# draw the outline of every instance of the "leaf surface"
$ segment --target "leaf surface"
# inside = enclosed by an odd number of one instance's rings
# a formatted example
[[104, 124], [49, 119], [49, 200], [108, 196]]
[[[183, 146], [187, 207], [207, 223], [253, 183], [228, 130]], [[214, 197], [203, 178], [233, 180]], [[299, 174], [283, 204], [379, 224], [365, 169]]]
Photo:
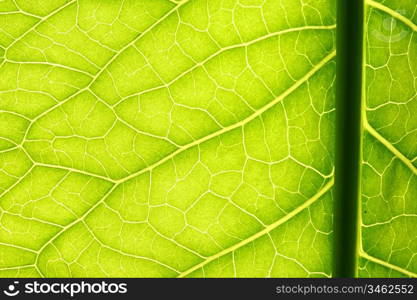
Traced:
[[415, 1], [367, 0], [365, 56], [365, 71], [363, 121], [362, 182], [362, 205], [360, 258], [359, 277], [417, 277], [417, 142], [417, 120], [415, 116], [417, 109], [417, 9]]
[[36, 7], [23, 0], [1, 2], [0, 7], [2, 60], [0, 69], [1, 189], [0, 267], [2, 276], [90, 277], [111, 276], [153, 277], [218, 276], [329, 276], [331, 271], [331, 189], [333, 182], [334, 55], [334, 1], [259, 1], [255, 0], [129, 1], [44, 1]]
[[[332, 271], [332, 209], [335, 72], [335, 1], [253, 0], [197, 0], [179, 1], [157, 0], [58, 0], [50, 1], [4, 0], [0, 7], [0, 276], [91, 277], [329, 277]], [[362, 170], [361, 231], [359, 277], [417, 276], [416, 198], [417, 194], [416, 99], [417, 92], [416, 33], [417, 8], [414, 1], [367, 1], [366, 30]]]

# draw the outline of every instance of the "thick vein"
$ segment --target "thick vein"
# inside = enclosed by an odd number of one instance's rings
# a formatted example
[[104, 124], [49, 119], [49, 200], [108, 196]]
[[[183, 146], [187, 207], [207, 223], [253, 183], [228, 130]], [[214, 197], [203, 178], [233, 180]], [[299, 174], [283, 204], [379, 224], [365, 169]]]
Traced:
[[[295, 32], [299, 32], [309, 30], [328, 30], [335, 29], [336, 25], [322, 25], [318, 26], [308, 26], [296, 27], [282, 30], [258, 37], [252, 40], [228, 46], [221, 48], [201, 61], [196, 63], [168, 82], [164, 82], [163, 84], [134, 93], [126, 96], [111, 106], [116, 106], [123, 102], [130, 97], [135, 96], [141, 95], [166, 87], [168, 87], [182, 78], [189, 74], [194, 70], [204, 65], [208, 62], [219, 56], [221, 54], [230, 50], [240, 48], [247, 47], [268, 39], [286, 34]], [[134, 48], [138, 51], [141, 49]], [[273, 92], [270, 93], [273, 94]]]
[[[24, 142], [30, 129], [35, 122], [37, 120], [51, 111], [58, 107], [67, 102], [67, 100], [71, 99], [85, 91], [90, 90], [91, 86], [95, 81], [120, 54], [130, 46], [132, 45], [143, 36], [168, 17], [175, 11], [189, 0], [183, 0], [183, 1], [166, 13], [159, 19], [154, 23], [147, 28], [134, 39], [126, 45], [121, 49], [107, 61], [105, 65], [94, 75], [92, 80], [83, 88], [81, 88], [76, 92], [66, 98], [55, 105], [49, 108], [44, 112], [37, 116], [31, 123], [28, 127], [23, 138], [22, 142]], [[69, 2], [42, 19], [42, 20], [22, 35], [19, 39], [23, 38], [29, 31], [35, 28], [42, 22], [59, 11], [76, 1], [76, 0]], [[9, 48], [18, 40], [16, 40], [7, 48]], [[106, 179], [112, 181], [111, 177]]]
[[151, 170], [169, 160], [180, 153], [203, 142], [218, 136], [222, 134], [244, 125], [257, 117], [272, 107], [295, 90], [301, 85], [314, 75], [314, 74], [335, 57], [336, 52], [333, 51], [314, 67], [298, 81], [284, 93], [269, 103], [252, 115], [238, 123], [223, 129], [187, 145], [181, 148], [169, 155], [146, 168], [122, 179], [112, 186], [107, 193], [78, 219], [65, 226], [54, 236], [38, 250], [38, 255], [35, 264], [36, 266], [40, 255], [45, 248], [74, 225], [83, 220], [91, 213], [102, 203], [106, 200], [109, 195], [122, 183], [141, 174]]
[[181, 273], [178, 277], [185, 277], [195, 271], [203, 267], [209, 263], [244, 246], [267, 234], [279, 226], [283, 224], [298, 214], [302, 211], [310, 206], [318, 200], [325, 194], [330, 190], [334, 183], [334, 178], [327, 182], [325, 186], [317, 193], [315, 195], [280, 219], [253, 235], [230, 247], [214, 255], [209, 257], [205, 260], [189, 269]]
[[[86, 171], [73, 168], [65, 166], [56, 165], [52, 164], [42, 163], [34, 161], [33, 160], [33, 165], [36, 166], [51, 168], [66, 170], [67, 171], [82, 174], [91, 177], [97, 178], [100, 179], [114, 183], [115, 181], [108, 177], [103, 176], [93, 173]], [[29, 155], [25, 150], [26, 155], [28, 155], [29, 157]]]
[[[67, 225], [46, 243], [37, 251], [38, 254], [35, 263], [35, 267], [37, 267], [37, 263], [40, 255], [45, 248], [65, 232], [66, 230], [82, 220], [87, 216], [110, 195], [119, 184], [154, 168], [175, 156], [175, 155], [203, 142], [221, 135], [222, 134], [244, 125], [271, 108], [295, 90], [304, 83], [335, 56], [335, 50], [323, 59], [320, 63], [315, 66], [306, 74], [285, 92], [247, 118], [235, 124], [231, 125], [182, 147], [170, 155], [148, 167], [136, 173], [130, 175], [120, 180], [110, 188], [104, 197], [92, 206], [89, 210], [85, 212], [83, 216]], [[224, 251], [232, 251], [244, 245], [269, 232], [280, 225], [284, 223], [293, 217], [313, 203], [329, 190], [333, 184], [333, 179], [324, 186], [324, 188], [313, 197], [281, 219], [268, 226], [263, 230], [239, 243], [207, 259], [203, 265], [214, 259], [221, 256]], [[108, 66], [126, 49], [132, 45], [146, 33], [151, 30], [169, 16], [187, 1], [182, 1], [180, 4], [169, 11], [156, 22], [149, 27], [136, 38], [126, 45], [111, 58], [96, 75], [94, 79], [87, 85], [87, 89], [101, 73], [105, 71]], [[29, 29], [9, 46], [10, 47], [45, 20], [76, 1], [71, 1], [47, 15], [39, 22]], [[186, 275], [187, 270], [179, 276]], [[69, 170], [77, 172], [79, 170]], [[192, 268], [198, 268], [196, 266]]]
[[314, 74], [335, 57], [336, 51], [333, 51], [328, 55], [288, 89], [279, 96], [246, 118], [232, 125], [223, 128], [193, 142], [183, 146], [164, 158], [154, 163], [146, 168], [132, 174], [117, 181], [118, 182], [124, 182], [132, 178], [151, 170], [169, 160], [180, 153], [197, 145], [214, 138], [219, 136], [234, 129], [241, 127], [253, 120], [265, 112], [273, 107], [293, 92], [299, 87], [303, 84], [314, 75]]
[[[365, 102], [363, 100], [362, 109], [362, 132], [366, 131], [389, 150], [395, 157], [399, 159], [417, 176], [417, 168], [413, 164], [411, 160], [409, 159], [391, 143], [384, 137], [373, 127], [371, 125], [367, 119], [367, 111]], [[360, 245], [358, 251], [359, 256], [384, 267], [397, 271], [410, 277], [417, 277], [417, 274], [367, 254], [363, 249], [362, 239], [360, 238]], [[366, 4], [390, 15], [394, 18], [400, 21], [411, 28], [412, 30], [417, 31], [417, 26], [409, 19], [397, 12], [380, 3], [370, 0], [366, 0]], [[358, 233], [361, 238], [361, 229], [363, 225], [361, 212], [360, 210], [359, 221], [360, 224]], [[363, 97], [366, 98], [366, 85], [363, 83]], [[366, 78], [365, 73], [366, 67], [363, 65], [364, 74], [364, 78]], [[366, 57], [366, 47], [364, 47], [364, 57]]]
[[410, 159], [409, 159], [395, 147], [388, 141], [376, 130], [365, 120], [363, 126], [364, 124], [364, 129], [365, 129], [375, 138], [381, 143], [399, 159], [416, 175], [417, 175], [417, 167], [413, 165], [413, 164]]
[[16, 39], [7, 47], [5, 52], [4, 57], [7, 57], [7, 50], [9, 49], [15, 44], [28, 34], [30, 32], [36, 28], [51, 17], [59, 12], [77, 1], [78, 0], [73, 0], [57, 8], [45, 16], [31, 27], [29, 28], [21, 35]]
[[412, 21], [406, 17], [384, 5], [378, 2], [376, 2], [372, 0], [366, 0], [366, 2], [368, 5], [378, 9], [386, 13], [399, 20], [403, 23], [410, 27], [412, 30], [417, 32], [417, 25]]
[[135, 38], [118, 51], [115, 55], [113, 55], [94, 77], [94, 78], [89, 84], [87, 87], [90, 87], [95, 81], [107, 68], [112, 62], [128, 48], [133, 45], [141, 38], [154, 28], [161, 23], [166, 19], [173, 13], [186, 3], [189, 1], [185, 0], [177, 5], [167, 12], [159, 19], [145, 30], [141, 33]]
[[[274, 106], [281, 101], [309, 79], [326, 64], [334, 58], [336, 54], [336, 50], [329, 54], [321, 61], [283, 93], [267, 104], [246, 118], [238, 122], [207, 135], [190, 143], [180, 147], [169, 155], [157, 161], [145, 168], [131, 174], [119, 180], [115, 180], [109, 177], [98, 175], [90, 172], [80, 171], [83, 173], [102, 178], [112, 182], [121, 183], [146, 172], [162, 164], [182, 152], [197, 145], [214, 138], [239, 127], [243, 126]], [[45, 115], [57, 107], [63, 104], [65, 102], [61, 102], [50, 108], [45, 112], [38, 116], [36, 120]], [[49, 166], [64, 169], [68, 167], [61, 167], [50, 163]], [[71, 96], [68, 99], [74, 98], [73, 97], [86, 89], [83, 89]], [[34, 122], [31, 123], [26, 131], [27, 134]], [[71, 169], [71, 171], [75, 171], [79, 169]], [[23, 139], [23, 142], [26, 138], [26, 135]], [[41, 165], [36, 162], [34, 161], [35, 164]]]
[[417, 274], [387, 262], [379, 259], [370, 255], [363, 251], [362, 251], [358, 254], [362, 257], [370, 261], [380, 265], [399, 272], [408, 276], [411, 277], [417, 278]]
[[98, 201], [85, 212], [80, 218], [76, 219], [70, 223], [65, 226], [51, 238], [37, 251], [37, 257], [36, 257], [34, 265], [38, 267], [38, 261], [40, 256], [46, 247], [52, 243], [65, 232], [76, 224], [83, 221], [87, 215], [88, 215], [106, 199], [114, 190], [117, 186], [117, 184], [114, 184], [107, 192], [102, 198], [102, 199]]

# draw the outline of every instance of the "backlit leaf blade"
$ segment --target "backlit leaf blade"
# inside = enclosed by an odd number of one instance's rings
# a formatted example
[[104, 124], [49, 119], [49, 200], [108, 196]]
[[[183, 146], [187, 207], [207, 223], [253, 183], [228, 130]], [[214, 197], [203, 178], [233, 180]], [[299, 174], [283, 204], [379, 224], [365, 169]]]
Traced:
[[[334, 63], [334, 1], [311, 1], [304, 5], [299, 1], [177, 1], [81, 1], [44, 2], [43, 11], [31, 9], [28, 1], [19, 7], [8, 1], [2, 2], [3, 16], [22, 24], [2, 42], [1, 87], [0, 103], [2, 123], [16, 125], [1, 132], [2, 191], [0, 203], [2, 211], [0, 237], [2, 257], [1, 276], [91, 277], [106, 276], [158, 277], [193, 276], [200, 277], [331, 276], [331, 188], [333, 183]], [[25, 25], [17, 18], [27, 18]]]
[[416, 62], [417, 48], [417, 21], [415, 1], [367, 1], [365, 56], [366, 60], [365, 73], [366, 77], [364, 88], [366, 100], [364, 107], [363, 138], [361, 242], [359, 276], [370, 277], [417, 277], [417, 166], [417, 124], [415, 116], [417, 109], [417, 66]]

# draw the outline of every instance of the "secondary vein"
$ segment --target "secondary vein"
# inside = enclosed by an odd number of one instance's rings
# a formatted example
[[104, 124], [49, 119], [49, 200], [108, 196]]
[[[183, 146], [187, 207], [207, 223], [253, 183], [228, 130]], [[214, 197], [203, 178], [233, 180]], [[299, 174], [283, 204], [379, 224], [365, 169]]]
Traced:
[[416, 166], [414, 166], [410, 159], [409, 159], [394, 146], [388, 141], [376, 130], [366, 121], [364, 121], [364, 128], [375, 138], [382, 144], [399, 159], [416, 175], [417, 175], [417, 170]]
[[361, 251], [360, 256], [370, 261], [383, 266], [399, 272], [404, 274], [410, 277], [414, 277], [417, 278], [417, 274], [387, 262], [379, 259], [370, 255], [363, 251]]
[[246, 245], [264, 235], [270, 232], [279, 226], [283, 224], [298, 214], [302, 211], [310, 206], [318, 200], [325, 194], [330, 190], [334, 183], [333, 176], [332, 179], [326, 183], [322, 189], [312, 197], [305, 202], [301, 205], [296, 208], [282, 218], [271, 224], [266, 227], [262, 230], [253, 235], [230, 247], [225, 249], [218, 253], [209, 257], [205, 260], [200, 263], [181, 273], [178, 277], [180, 278], [184, 277], [201, 268], [216, 259], [234, 251]]
[[411, 21], [411, 20], [399, 13], [380, 3], [376, 2], [372, 0], [366, 0], [366, 4], [367, 4], [384, 12], [399, 20], [403, 23], [410, 27], [412, 30], [417, 32], [417, 25]]
[[117, 181], [119, 183], [124, 182], [132, 178], [149, 171], [169, 160], [180, 153], [184, 151], [211, 139], [221, 135], [232, 130], [242, 126], [248, 123], [265, 112], [270, 109], [285, 98], [299, 87], [314, 75], [320, 69], [334, 58], [336, 54], [336, 51], [334, 51], [329, 54], [300, 79], [288, 89], [283, 93], [272, 101], [267, 104], [251, 115], [241, 121], [217, 131], [211, 134], [197, 140], [182, 147], [171, 153], [171, 154], [156, 162], [146, 168], [132, 174], [121, 179]]
[[[118, 181], [108, 190], [106, 194], [80, 217], [64, 227], [37, 251], [38, 254], [35, 263], [37, 265], [38, 260], [43, 250], [71, 227], [83, 220], [103, 202], [120, 184], [130, 179], [148, 171], [162, 164], [172, 158], [176, 155], [198, 144], [241, 126], [254, 119], [272, 107], [295, 90], [315, 74], [321, 68], [335, 57], [336, 53], [337, 52], [333, 51], [314, 67], [290, 88], [288, 90], [252, 115], [238, 123], [223, 129], [201, 139], [195, 141], [181, 148], [146, 168], [130, 175]], [[333, 185], [333, 178], [331, 181]], [[309, 203], [310, 200], [305, 203]]]

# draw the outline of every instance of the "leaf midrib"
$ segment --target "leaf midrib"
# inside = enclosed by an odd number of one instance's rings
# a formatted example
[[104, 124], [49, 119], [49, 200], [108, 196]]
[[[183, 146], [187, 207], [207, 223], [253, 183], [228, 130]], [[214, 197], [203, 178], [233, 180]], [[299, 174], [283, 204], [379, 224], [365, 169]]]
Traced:
[[[363, 77], [362, 95], [363, 99], [362, 104], [361, 132], [363, 141], [365, 132], [367, 132], [388, 149], [394, 156], [402, 161], [410, 170], [413, 174], [417, 175], [417, 168], [413, 165], [412, 161], [408, 158], [383, 136], [369, 123], [367, 116], [367, 110], [366, 101], [367, 97], [366, 88], [366, 76]], [[393, 264], [370, 255], [363, 250], [362, 231], [362, 226], [363, 226], [361, 205], [359, 208], [359, 217], [358, 238], [359, 242], [358, 247], [358, 256], [374, 263], [401, 273], [411, 277], [417, 278], [417, 274]], [[375, 8], [388, 14], [397, 19], [415, 31], [417, 31], [417, 25], [404, 16], [384, 5], [378, 2], [371, 0], [365, 0], [365, 5]], [[364, 58], [362, 69], [363, 67], [363, 73], [365, 76], [366, 69], [366, 61]], [[367, 49], [366, 44], [364, 44], [364, 53], [363, 57], [365, 58]], [[361, 151], [361, 160], [363, 163], [363, 148]]]
[[[44, 248], [59, 236], [64, 233], [66, 229], [81, 221], [110, 195], [118, 185], [141, 174], [151, 170], [167, 161], [183, 151], [237, 128], [243, 126], [263, 113], [279, 102], [311, 77], [313, 74], [334, 57], [335, 51], [325, 57], [325, 62], [313, 72], [317, 65], [294, 85], [281, 95], [244, 120], [222, 129], [184, 146], [148, 167], [119, 180], [114, 181], [108, 178], [80, 170], [74, 169], [67, 169], [74, 172], [81, 172], [94, 177], [98, 177], [115, 183], [109, 190], [107, 194], [103, 197], [85, 213], [82, 217], [67, 225], [57, 234], [38, 250], [38, 255], [34, 266], [37, 270], [37, 261]], [[266, 234], [293, 217], [309, 206], [330, 189], [333, 184], [333, 177], [318, 193], [284, 217], [252, 236], [208, 258], [199, 264], [181, 273], [178, 277], [184, 277], [212, 261], [237, 249], [253, 241], [261, 236]], [[394, 145], [389, 142], [375, 129], [371, 126], [365, 118], [363, 121], [363, 128], [371, 134], [407, 166], [413, 173], [417, 175], [417, 169], [409, 159], [397, 149]], [[387, 13], [409, 26], [412, 30], [417, 31], [417, 25], [405, 17], [380, 3], [372, 0], [365, 0], [365, 3]], [[369, 255], [360, 248], [359, 255], [368, 260], [412, 277], [417, 277], [417, 274], [394, 265]], [[187, 0], [185, 0], [165, 14], [164, 16], [115, 54], [97, 74], [96, 78], [102, 73], [113, 60], [128, 47], [135, 43], [135, 41], [147, 31], [155, 26], [163, 19], [167, 17], [174, 11], [187, 2]], [[54, 14], [75, 1], [70, 1], [63, 6], [50, 13], [28, 30], [29, 31], [36, 27], [48, 17]], [[52, 165], [44, 165], [53, 168], [57, 166]], [[34, 166], [41, 164], [34, 162]], [[86, 87], [88, 88], [94, 80]], [[27, 34], [26, 31], [23, 36]]]

